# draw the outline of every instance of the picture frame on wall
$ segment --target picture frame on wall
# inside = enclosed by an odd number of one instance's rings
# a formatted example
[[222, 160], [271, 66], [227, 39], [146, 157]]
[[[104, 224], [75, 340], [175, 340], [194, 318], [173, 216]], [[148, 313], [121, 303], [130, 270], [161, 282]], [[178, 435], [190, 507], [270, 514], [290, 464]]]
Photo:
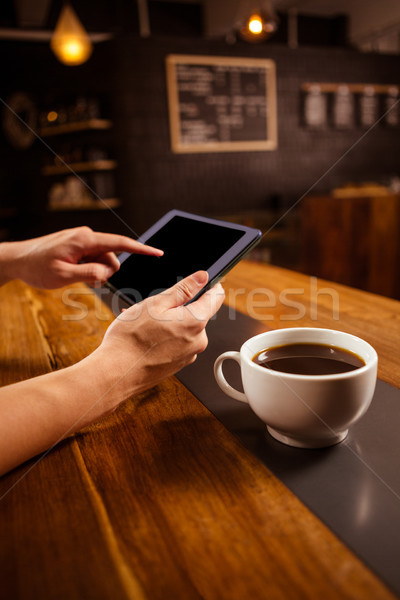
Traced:
[[166, 67], [171, 148], [174, 153], [226, 152], [239, 151], [262, 151], [275, 150], [277, 146], [277, 124], [276, 71], [274, 61], [267, 59], [259, 59], [232, 57], [189, 55], [169, 55], [166, 59]]

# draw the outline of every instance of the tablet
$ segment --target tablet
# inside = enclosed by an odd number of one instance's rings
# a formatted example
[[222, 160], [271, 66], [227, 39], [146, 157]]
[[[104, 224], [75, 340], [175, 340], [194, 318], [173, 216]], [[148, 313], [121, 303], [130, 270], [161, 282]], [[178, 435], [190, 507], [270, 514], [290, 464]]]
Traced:
[[253, 248], [262, 236], [260, 231], [249, 227], [219, 220], [200, 216], [177, 210], [171, 210], [142, 235], [138, 241], [163, 250], [165, 255], [159, 257], [135, 254], [125, 252], [119, 255], [120, 269], [107, 281], [107, 286], [130, 304], [134, 304], [148, 297], [167, 289], [185, 277], [199, 270], [206, 270], [209, 275], [208, 283], [195, 298], [198, 297], [213, 285]]

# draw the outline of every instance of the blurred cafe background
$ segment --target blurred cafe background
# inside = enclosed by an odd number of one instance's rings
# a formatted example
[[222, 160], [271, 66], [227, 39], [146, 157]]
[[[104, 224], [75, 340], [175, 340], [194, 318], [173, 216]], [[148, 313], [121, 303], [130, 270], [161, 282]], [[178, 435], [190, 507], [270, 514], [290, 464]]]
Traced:
[[[394, 0], [94, 0], [63, 2], [59, 0], [3, 0], [0, 4], [1, 115], [0, 156], [0, 241], [31, 237], [84, 223], [95, 229], [131, 234], [126, 224], [138, 235], [172, 207], [258, 226], [266, 235], [250, 257], [400, 299], [398, 264], [400, 256], [400, 2]], [[63, 49], [67, 35], [78, 38]], [[263, 65], [268, 65], [268, 79], [261, 78]], [[200, 55], [204, 64], [193, 62]]]

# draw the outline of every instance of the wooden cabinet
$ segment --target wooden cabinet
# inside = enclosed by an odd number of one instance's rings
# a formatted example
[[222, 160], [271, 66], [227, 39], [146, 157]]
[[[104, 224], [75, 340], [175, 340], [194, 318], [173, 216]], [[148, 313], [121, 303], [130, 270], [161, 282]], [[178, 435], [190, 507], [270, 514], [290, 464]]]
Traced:
[[399, 260], [400, 256], [400, 196], [387, 194], [379, 196], [338, 198], [331, 196], [311, 196], [304, 198], [300, 205], [300, 226], [301, 270], [312, 275], [353, 286], [362, 289], [394, 298], [400, 298]]

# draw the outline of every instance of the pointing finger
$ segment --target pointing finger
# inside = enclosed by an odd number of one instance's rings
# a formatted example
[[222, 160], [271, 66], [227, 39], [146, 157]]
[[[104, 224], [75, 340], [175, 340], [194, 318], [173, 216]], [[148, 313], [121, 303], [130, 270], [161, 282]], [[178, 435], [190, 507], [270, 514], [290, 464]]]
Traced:
[[163, 251], [161, 250], [134, 240], [126, 236], [97, 232], [90, 232], [90, 238], [86, 247], [87, 252], [84, 254], [100, 254], [111, 251], [116, 252], [120, 252], [124, 251], [133, 253], [144, 254], [155, 256], [159, 256], [163, 255]]

